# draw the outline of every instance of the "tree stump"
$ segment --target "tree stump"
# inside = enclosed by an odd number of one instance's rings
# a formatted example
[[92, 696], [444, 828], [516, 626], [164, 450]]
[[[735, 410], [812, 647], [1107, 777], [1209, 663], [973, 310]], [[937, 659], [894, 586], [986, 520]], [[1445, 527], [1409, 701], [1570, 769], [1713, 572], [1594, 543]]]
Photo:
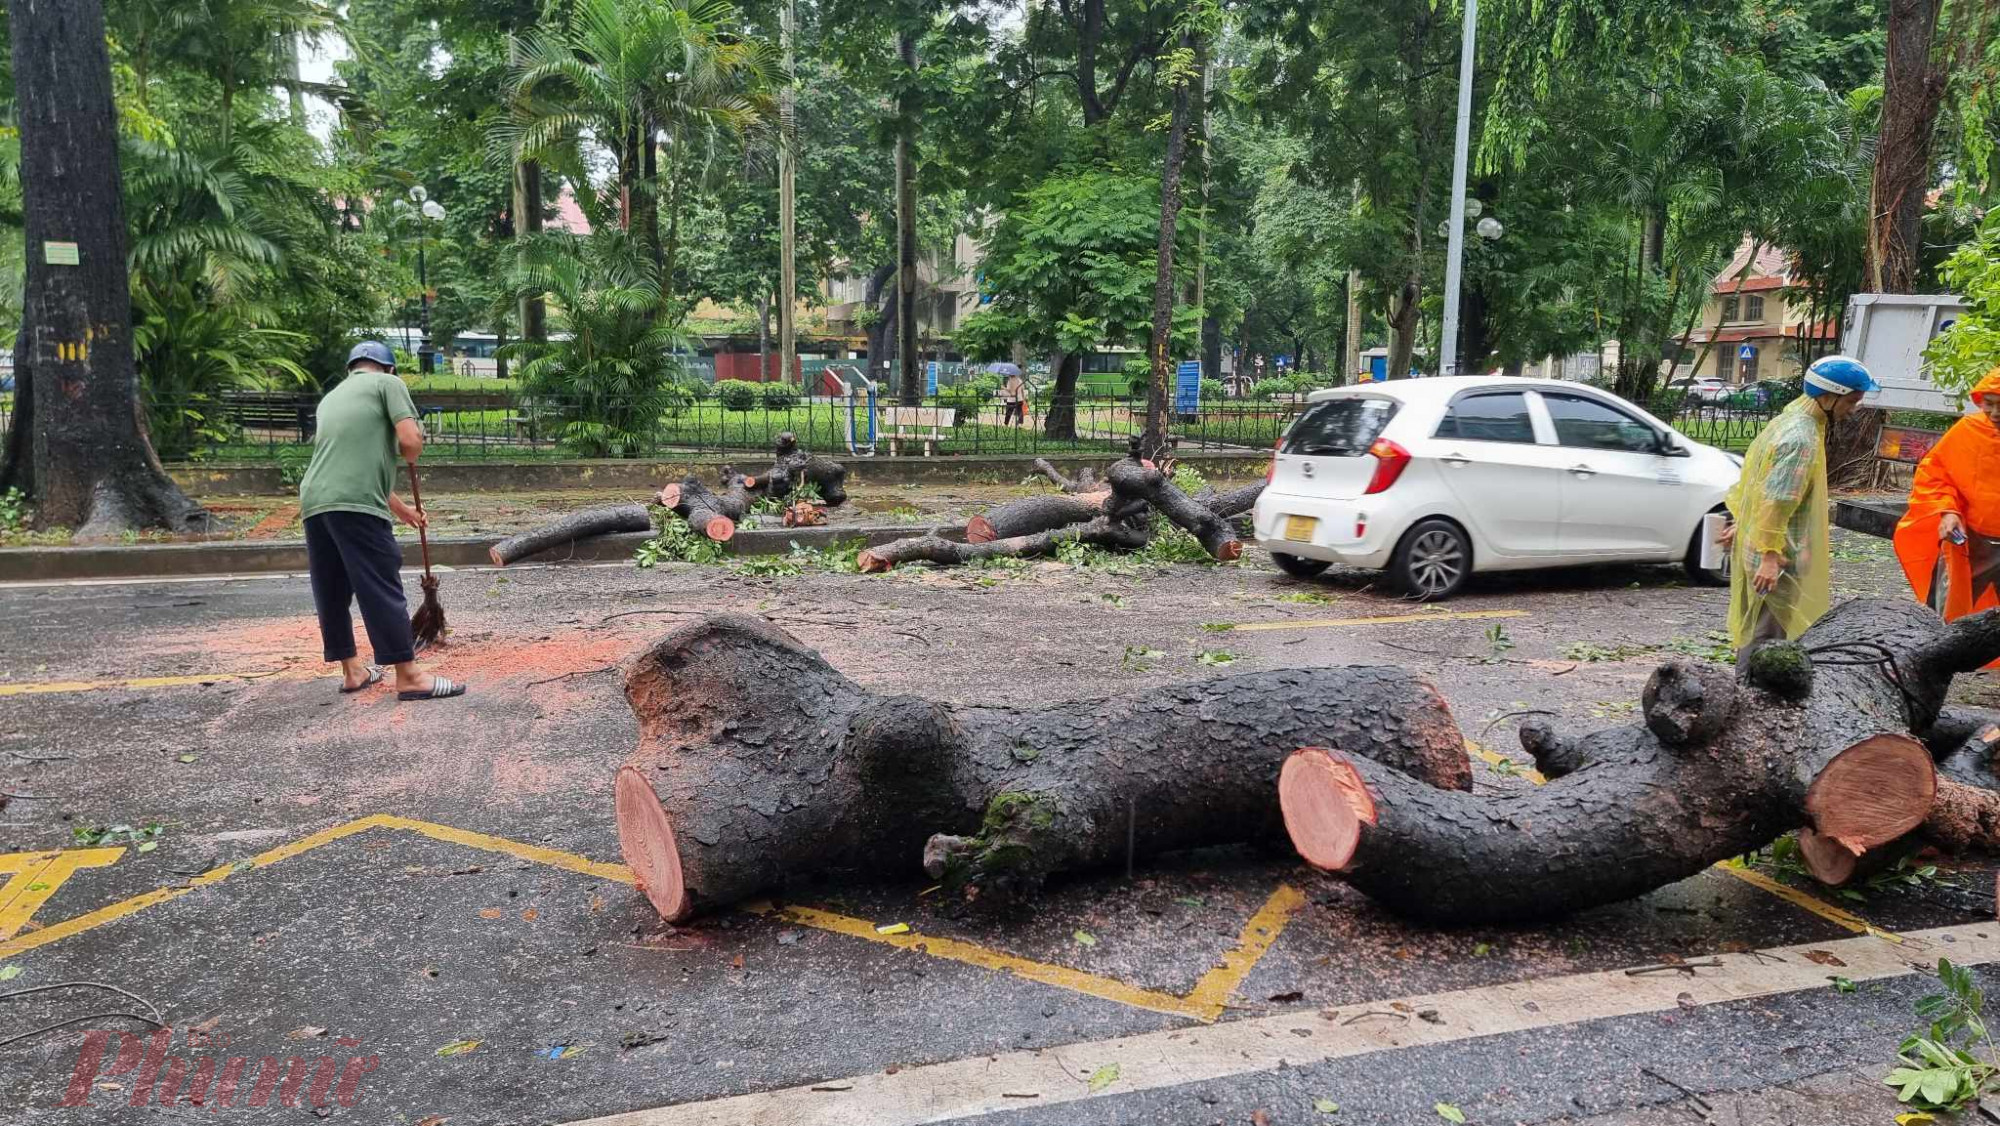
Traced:
[[760, 618], [718, 615], [677, 628], [638, 657], [626, 677], [626, 694], [641, 726], [640, 746], [615, 778], [615, 805], [622, 851], [644, 893], [665, 918], [675, 920], [771, 890], [790, 878], [836, 872], [912, 872], [927, 863], [962, 896], [989, 905], [1018, 901], [1054, 872], [1116, 864], [1176, 848], [1284, 838], [1272, 794], [1285, 754], [1303, 744], [1339, 745], [1376, 758], [1428, 787], [1469, 787], [1471, 774], [1461, 732], [1431, 685], [1397, 668], [1333, 668], [1255, 673], [1043, 708], [945, 704], [913, 696], [875, 694], [859, 687], [787, 634]]

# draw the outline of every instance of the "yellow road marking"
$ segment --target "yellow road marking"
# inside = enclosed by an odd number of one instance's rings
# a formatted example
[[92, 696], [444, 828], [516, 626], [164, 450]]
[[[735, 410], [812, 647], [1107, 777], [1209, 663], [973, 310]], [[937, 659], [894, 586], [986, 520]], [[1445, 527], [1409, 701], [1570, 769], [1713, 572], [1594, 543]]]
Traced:
[[322, 674], [317, 670], [295, 671], [288, 668], [264, 672], [229, 672], [193, 675], [132, 678], [101, 681], [67, 681], [0, 684], [0, 697], [47, 694], [74, 693], [112, 689], [129, 689], [140, 690], [213, 684], [225, 681], [240, 681], [309, 679]]
[[1901, 945], [1905, 941], [1900, 935], [1878, 929], [1864, 919], [1799, 889], [1787, 885], [1749, 867], [1738, 857], [1716, 864], [1715, 868], [1787, 901], [1832, 923], [1859, 934], [1871, 935]]
[[1456, 611], [1369, 617], [1333, 619], [1304, 619], [1270, 622], [1238, 623], [1233, 625], [1232, 632], [1249, 632], [1385, 624], [1515, 618], [1529, 616], [1525, 610], [1489, 610], [1485, 611]]
[[1527, 779], [1538, 786], [1546, 783], [1547, 778], [1536, 769], [1523, 767], [1517, 762], [1468, 739], [1467, 746], [1473, 756], [1490, 765], [1497, 766], [1505, 764], [1516, 774]]
[[0, 854], [0, 873], [11, 873], [8, 883], [0, 887], [0, 938], [11, 937], [30, 921], [34, 913], [75, 871], [106, 866], [116, 861], [126, 850], [121, 846], [45, 852]]
[[[1288, 885], [1281, 885], [1244, 927], [1238, 942], [1183, 998], [1070, 968], [1039, 962], [959, 940], [915, 933], [880, 934], [874, 922], [808, 907], [788, 906], [776, 911], [778, 917], [804, 925], [993, 970], [1139, 1008], [1212, 1022], [1222, 1014], [1229, 998], [1275, 941], [1306, 897]], [[180, 885], [147, 892], [27, 934], [0, 942], [1, 959], [72, 937], [220, 882], [237, 873], [271, 865], [356, 834], [375, 828], [409, 831], [441, 841], [629, 885], [635, 881], [626, 865], [591, 860], [581, 855], [396, 815], [376, 814], [325, 829], [251, 857], [212, 868]], [[0, 924], [12, 917], [13, 905], [3, 896], [21, 877], [0, 888]], [[54, 855], [113, 854], [101, 863], [111, 863], [123, 849], [101, 849]], [[764, 914], [774, 909], [767, 903], [750, 905], [745, 909]], [[0, 873], [8, 872], [6, 857], [0, 855]], [[46, 859], [51, 853], [13, 855]], [[19, 919], [25, 925], [32, 906]], [[78, 860], [76, 867], [97, 866]]]
[[1275, 942], [1294, 914], [1306, 901], [1304, 894], [1287, 884], [1281, 884], [1245, 925], [1234, 948], [1225, 954], [1221, 964], [1203, 976], [1187, 996], [1187, 1001], [1199, 1006], [1206, 1014], [1202, 1019], [1211, 1021], [1219, 1017], [1231, 997]]

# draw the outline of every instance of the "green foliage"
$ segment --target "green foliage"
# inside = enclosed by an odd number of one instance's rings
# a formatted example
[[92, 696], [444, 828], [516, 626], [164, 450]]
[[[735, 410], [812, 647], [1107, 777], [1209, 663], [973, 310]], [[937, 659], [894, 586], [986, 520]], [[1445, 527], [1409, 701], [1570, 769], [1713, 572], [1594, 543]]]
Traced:
[[20, 489], [11, 487], [0, 495], [0, 532], [19, 532], [25, 530], [32, 517], [32, 511], [28, 498]]
[[1967, 307], [1949, 329], [1932, 339], [1923, 353], [1935, 386], [1954, 395], [1960, 404], [1980, 378], [2000, 364], [2000, 207], [1989, 211], [1974, 241], [1961, 246], [1947, 259], [1939, 271], [1942, 281], [1965, 300]]
[[745, 381], [731, 379], [717, 381], [713, 387], [715, 398], [726, 410], [740, 412], [750, 411], [759, 404], [759, 390], [757, 384]]
[[1898, 1065], [1885, 1076], [1882, 1082], [1898, 1089], [1898, 1099], [1921, 1110], [1955, 1112], [1979, 1100], [2000, 1073], [2000, 1061], [1983, 1020], [1983, 995], [1969, 971], [1941, 957], [1936, 972], [1944, 991], [1920, 998], [1915, 1007], [1918, 1017], [1929, 1022], [1926, 1030], [1907, 1037], [1898, 1048]]
[[763, 408], [773, 411], [787, 411], [798, 405], [800, 399], [797, 389], [786, 383], [767, 383], [762, 386], [760, 396]]
[[658, 523], [659, 531], [653, 538], [641, 544], [635, 555], [635, 565], [641, 569], [649, 569], [662, 562], [680, 562], [710, 564], [721, 562], [727, 556], [722, 546], [695, 531], [683, 518], [670, 511], [662, 510]]
[[1204, 404], [1219, 404], [1228, 398], [1225, 384], [1219, 379], [1205, 378], [1200, 381], [1199, 391], [1200, 401]]
[[1254, 382], [1249, 389], [1249, 397], [1258, 400], [1269, 400], [1278, 396], [1292, 393], [1292, 388], [1288, 379], [1268, 378]]
[[685, 379], [674, 353], [688, 344], [677, 323], [662, 314], [658, 267], [624, 232], [604, 228], [581, 240], [566, 234], [546, 234], [524, 245], [519, 256], [517, 283], [521, 291], [545, 295], [553, 331], [548, 340], [510, 344], [502, 353], [519, 364], [516, 376], [538, 412], [551, 420], [564, 450], [583, 457], [635, 457], [646, 448], [663, 415], [685, 407], [692, 397], [675, 385]]

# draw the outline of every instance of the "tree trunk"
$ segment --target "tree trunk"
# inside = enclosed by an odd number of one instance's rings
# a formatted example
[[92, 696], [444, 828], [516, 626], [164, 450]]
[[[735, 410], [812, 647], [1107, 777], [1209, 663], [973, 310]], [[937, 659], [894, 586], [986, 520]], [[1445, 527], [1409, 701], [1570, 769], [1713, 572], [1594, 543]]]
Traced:
[[653, 527], [648, 509], [644, 504], [631, 503], [599, 506], [576, 511], [545, 525], [500, 541], [488, 550], [493, 565], [501, 567], [555, 548], [569, 546], [579, 540], [607, 534], [650, 531]]
[[918, 218], [915, 185], [915, 145], [920, 113], [915, 30], [907, 28], [898, 31], [898, 54], [903, 70], [903, 84], [896, 98], [896, 121], [895, 172], [897, 203], [897, 387], [899, 403], [908, 407], [922, 404], [924, 386], [919, 376], [916, 301], [918, 282], [917, 227]]
[[779, 96], [780, 136], [778, 158], [780, 242], [779, 327], [780, 381], [791, 383], [797, 366], [797, 347], [795, 317], [797, 298], [795, 196], [797, 145], [795, 93], [796, 79], [794, 48], [794, 32], [796, 24], [796, 0], [785, 0], [780, 6], [782, 49], [783, 81]]
[[[101, 0], [9, 0], [27, 265], [16, 359], [21, 385], [40, 391], [15, 426], [32, 445], [32, 479], [37, 525], [71, 527], [79, 539], [104, 539], [142, 528], [205, 529], [209, 517], [166, 476], [148, 440], [133, 356], [126, 231], [119, 171], [114, 103]], [[61, 264], [73, 252], [77, 265]]]
[[[540, 162], [524, 160], [516, 164], [513, 175], [513, 212], [517, 240], [527, 241], [543, 230], [543, 210]], [[521, 334], [524, 340], [538, 342], [546, 340], [546, 301], [538, 294], [523, 294], [519, 299], [519, 315]]]
[[768, 380], [771, 374], [770, 351], [770, 316], [772, 309], [772, 301], [768, 295], [760, 294], [757, 303], [759, 371], [759, 380]]
[[[1142, 458], [1161, 458], [1168, 448], [1167, 415], [1175, 374], [1172, 350], [1172, 329], [1174, 302], [1174, 246], [1181, 201], [1181, 184], [1194, 98], [1187, 79], [1175, 83], [1164, 161], [1149, 356], [1151, 363], [1145, 424], [1139, 448]], [[1193, 50], [1199, 67], [1203, 43], [1190, 32], [1182, 35], [1182, 47]]]
[[1872, 180], [1867, 265], [1871, 288], [1877, 292], [1903, 294], [1916, 292], [1920, 262], [1922, 213], [1932, 174], [1932, 151], [1935, 126], [1947, 84], [1947, 72], [1933, 65], [1933, 46], [1943, 0], [1889, 0], [1883, 95]]
[[1091, 521], [1106, 516], [1106, 502], [1112, 498], [1108, 490], [1077, 495], [1046, 494], [1022, 498], [999, 505], [969, 519], [965, 531], [965, 542], [975, 544], [1033, 534]]
[[670, 283], [665, 280], [665, 252], [660, 233], [660, 205], [657, 130], [649, 119], [644, 124], [641, 135], [635, 139], [635, 147], [640, 157], [639, 190], [633, 203], [635, 212], [632, 229], [640, 244], [663, 274], [662, 288], [670, 288]]
[[1413, 356], [1420, 294], [1420, 272], [1413, 267], [1404, 283], [1390, 301], [1389, 319], [1390, 343], [1386, 376], [1389, 380], [1407, 378]]
[[1226, 562], [1240, 558], [1243, 545], [1229, 523], [1185, 494], [1159, 468], [1132, 458], [1115, 463], [1108, 471], [1105, 478], [1118, 502], [1116, 508], [1124, 510], [1141, 501], [1151, 505], [1175, 524], [1195, 537], [1212, 557]]
[[1361, 317], [1359, 295], [1361, 281], [1358, 269], [1350, 268], [1347, 273], [1345, 292], [1345, 304], [1344, 343], [1342, 357], [1343, 369], [1338, 385], [1344, 386], [1355, 379], [1359, 369], [1361, 333]]
[[691, 473], [680, 482], [663, 487], [657, 498], [660, 504], [683, 518], [697, 532], [718, 543], [732, 540], [738, 522], [747, 514], [755, 500], [751, 491], [759, 486], [755, 478], [745, 477], [728, 465], [722, 468], [723, 489], [719, 492], [710, 489]]
[[857, 568], [864, 573], [883, 573], [902, 563], [925, 562], [951, 566], [992, 558], [1025, 558], [1051, 555], [1068, 542], [1132, 552], [1141, 549], [1152, 539], [1149, 530], [1099, 517], [1087, 523], [1063, 525], [1035, 532], [976, 542], [948, 540], [935, 532], [899, 540], [864, 550], [857, 556]]
[[1081, 364], [1081, 354], [1061, 353], [1056, 369], [1056, 376], [1044, 422], [1044, 434], [1047, 439], [1058, 441], [1074, 441], [1077, 436], [1076, 421], [1077, 389]]
[[1331, 668], [1256, 673], [1038, 709], [942, 704], [918, 697], [877, 695], [856, 685], [794, 639], [760, 618], [720, 615], [682, 626], [640, 655], [626, 678], [626, 695], [640, 722], [640, 746], [616, 778], [615, 803], [621, 848], [644, 894], [669, 921], [736, 902], [798, 877], [850, 870], [878, 876], [932, 863], [959, 895], [994, 904], [1029, 893], [1052, 872], [1118, 863], [1172, 849], [1281, 838], [1273, 792], [1282, 758], [1297, 745], [1340, 745], [1440, 787], [1469, 787], [1470, 769], [1462, 733], [1431, 685], [1397, 669]]
[[818, 489], [822, 503], [830, 507], [840, 506], [849, 498], [844, 488], [845, 467], [834, 460], [806, 452], [798, 446], [796, 435], [788, 431], [776, 435], [773, 466], [765, 476], [761, 487], [767, 496], [782, 498], [789, 495], [803, 485], [810, 484]]
[[1280, 796], [1294, 841], [1308, 861], [1335, 872], [1394, 911], [1430, 921], [1460, 924], [1542, 919], [1639, 895], [1756, 848], [1792, 828], [1803, 828], [1802, 853], [1817, 875], [1838, 880], [1853, 871], [1854, 862], [1926, 822], [1936, 791], [1931, 754], [1914, 736], [1932, 729], [1952, 677], [2000, 656], [2000, 610], [1944, 625], [1926, 608], [1904, 600], [1856, 600], [1837, 607], [1796, 642], [1769, 644], [1753, 654], [1742, 682], [1725, 670], [1675, 660], [1657, 669], [1644, 694], [1645, 723], [1563, 740], [1542, 729], [1524, 733], [1524, 745], [1552, 779], [1531, 791], [1479, 798], [1443, 793], [1338, 753], [1301, 755], [1288, 765]]

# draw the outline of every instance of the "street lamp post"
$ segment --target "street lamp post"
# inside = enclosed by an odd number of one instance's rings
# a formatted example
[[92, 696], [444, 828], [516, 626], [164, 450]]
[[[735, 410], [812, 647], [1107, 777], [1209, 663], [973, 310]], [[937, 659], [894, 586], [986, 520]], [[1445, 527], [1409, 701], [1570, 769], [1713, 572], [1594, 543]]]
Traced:
[[1464, 245], [1465, 198], [1472, 99], [1472, 82], [1477, 22], [1477, 0], [1465, 0], [1451, 194], [1439, 374], [1448, 376], [1457, 374], [1457, 340]]
[[431, 334], [431, 303], [427, 277], [426, 243], [427, 235], [426, 221], [443, 221], [447, 212], [441, 204], [428, 198], [428, 192], [423, 186], [417, 185], [408, 190], [409, 202], [399, 199], [395, 201], [394, 211], [399, 215], [414, 214], [418, 222], [418, 257], [420, 296], [420, 324], [421, 341], [418, 350], [420, 371], [425, 374], [434, 373], [436, 351]]

